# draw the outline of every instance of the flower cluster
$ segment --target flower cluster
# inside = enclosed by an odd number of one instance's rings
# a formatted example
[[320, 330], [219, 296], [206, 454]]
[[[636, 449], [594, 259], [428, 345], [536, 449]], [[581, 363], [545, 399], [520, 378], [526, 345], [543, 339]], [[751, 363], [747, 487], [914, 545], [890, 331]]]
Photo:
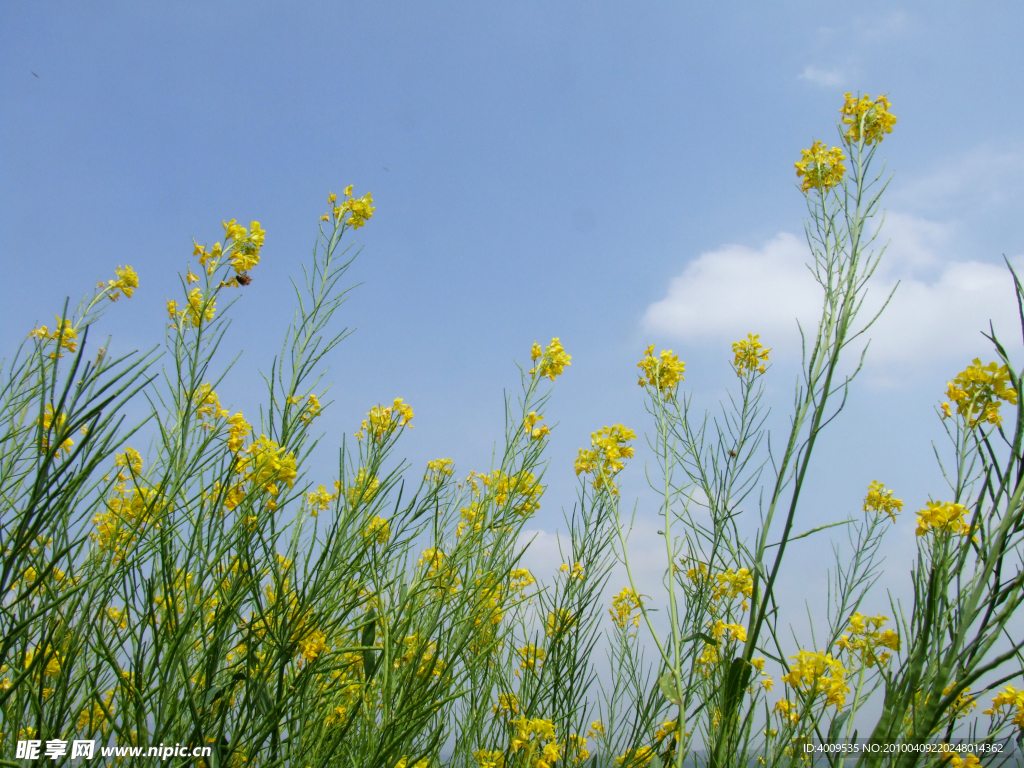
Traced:
[[853, 143], [857, 143], [863, 138], [864, 143], [868, 145], [882, 141], [885, 134], [891, 133], [893, 125], [897, 122], [897, 118], [889, 112], [890, 104], [888, 98], [883, 95], [873, 100], [867, 94], [855, 99], [851, 93], [845, 93], [845, 102], [840, 111], [843, 123], [849, 126], [844, 138]]
[[272, 510], [277, 508], [276, 500], [280, 492], [279, 483], [292, 487], [297, 476], [296, 461], [293, 454], [264, 435], [262, 435], [245, 449], [245, 456], [240, 460], [238, 470], [254, 488], [268, 493], [271, 498], [267, 503], [267, 507]]
[[370, 521], [363, 533], [364, 538], [371, 539], [378, 545], [386, 544], [390, 537], [390, 528], [388, 520], [378, 516], [374, 516]]
[[141, 482], [142, 460], [138, 452], [129, 447], [115, 458], [115, 464], [128, 472], [119, 471], [113, 491], [113, 496], [105, 501], [106, 511], [97, 514], [91, 519], [97, 530], [89, 535], [99, 550], [109, 555], [116, 564], [124, 558], [143, 530], [152, 520], [156, 512], [157, 490]]
[[546, 623], [546, 633], [548, 637], [563, 633], [576, 623], [576, 619], [568, 609], [558, 609], [557, 611], [548, 613]]
[[747, 600], [751, 598], [753, 593], [753, 579], [748, 568], [744, 568], [734, 571], [730, 568], [724, 572], [716, 575], [717, 584], [712, 592], [712, 600], [718, 602], [724, 598], [731, 599], [741, 596], [743, 597], [742, 608], [745, 612], [749, 607]]
[[428, 482], [437, 483], [441, 482], [451, 476], [454, 471], [454, 461], [449, 458], [444, 458], [440, 459], [432, 460], [427, 463], [427, 473], [426, 478]]
[[628, 624], [632, 623], [635, 628], [640, 626], [640, 612], [644, 603], [632, 588], [624, 587], [618, 594], [613, 597], [612, 608], [608, 611], [617, 626], [621, 629], [625, 629]]
[[747, 635], [745, 627], [737, 623], [726, 623], [721, 620], [717, 620], [710, 628], [715, 639], [721, 641], [728, 633], [728, 639], [743, 642], [747, 641]]
[[187, 316], [193, 326], [198, 328], [203, 320], [209, 322], [213, 320], [216, 312], [216, 296], [212, 295], [206, 298], [200, 288], [196, 287], [191, 290], [187, 297], [187, 305], [185, 309], [179, 310], [175, 301], [171, 300], [167, 301], [167, 308], [171, 320], [176, 322], [179, 317]]
[[580, 562], [575, 562], [571, 569], [569, 565], [565, 563], [562, 564], [559, 569], [560, 572], [569, 573], [569, 579], [582, 580], [586, 571]]
[[[960, 372], [953, 381], [948, 383], [946, 395], [956, 407], [958, 415], [964, 418], [970, 428], [984, 421], [997, 426], [1001, 424], [1002, 417], [999, 411], [1002, 402], [1008, 402], [1013, 405], [1017, 404], [1018, 393], [1016, 389], [1010, 386], [1011, 381], [1008, 369], [1005, 365], [999, 367], [994, 361], [983, 366], [977, 357], [964, 371]], [[942, 403], [943, 419], [951, 416], [950, 403]]]
[[316, 491], [307, 494], [307, 502], [310, 512], [313, 517], [317, 517], [318, 513], [327, 509], [338, 497], [337, 491], [333, 494], [328, 492], [327, 488], [321, 484]]
[[398, 428], [407, 426], [414, 416], [411, 406], [403, 402], [403, 398], [396, 398], [392, 406], [388, 407], [381, 405], [374, 406], [369, 412], [367, 420], [363, 420], [359, 431], [354, 433], [357, 438], [362, 439], [368, 434], [373, 441], [381, 442]]
[[1017, 726], [1022, 731], [1024, 731], [1024, 690], [1019, 690], [1009, 684], [1004, 690], [999, 692], [993, 699], [993, 704], [991, 708], [982, 713], [994, 716], [1002, 713], [1003, 706], [1013, 709], [1013, 714], [1012, 723]]
[[78, 341], [77, 332], [69, 320], [54, 316], [58, 323], [52, 331], [45, 325], [35, 329], [30, 333], [28, 338], [36, 338], [42, 341], [58, 341], [58, 350], [49, 354], [49, 359], [55, 359], [64, 356], [60, 351], [62, 349], [73, 353], [77, 351], [77, 345]]
[[677, 355], [673, 354], [672, 350], [662, 350], [657, 358], [653, 355], [655, 346], [650, 344], [645, 351], [644, 357], [636, 366], [642, 370], [637, 385], [644, 387], [654, 387], [659, 393], [663, 393], [669, 398], [673, 397], [680, 382], [684, 380], [685, 362], [679, 360]]
[[963, 518], [968, 510], [964, 505], [952, 502], [930, 501], [926, 506], [918, 512], [916, 535], [923, 536], [932, 531], [946, 531], [964, 536], [969, 534], [971, 525]]
[[361, 502], [367, 504], [372, 501], [380, 485], [378, 478], [374, 475], [366, 470], [366, 468], [361, 467], [358, 471], [354, 480], [350, 486], [346, 489], [345, 497], [350, 507], [354, 507]]
[[111, 280], [107, 282], [106, 290], [108, 291], [107, 296], [111, 301], [117, 301], [123, 293], [127, 298], [131, 298], [134, 290], [138, 288], [139, 283], [138, 276], [130, 265], [115, 269], [116, 280]]
[[514, 754], [525, 749], [533, 758], [530, 768], [550, 768], [561, 758], [561, 747], [556, 740], [555, 728], [552, 721], [538, 718], [531, 719], [524, 716], [511, 720], [516, 730], [510, 745], [510, 752]]
[[[885, 665], [891, 657], [890, 651], [900, 651], [900, 636], [891, 629], [880, 631], [882, 626], [890, 619], [880, 614], [874, 618], [855, 612], [850, 618], [847, 633], [841, 636], [835, 645], [839, 648], [859, 657], [861, 663], [868, 668], [873, 668], [876, 664]], [[889, 649], [877, 654], [879, 648]]]
[[288, 396], [286, 399], [286, 405], [300, 405], [300, 422], [304, 424], [309, 424], [322, 413], [322, 406], [315, 394], [309, 394], [307, 399], [304, 404], [301, 398]]
[[571, 365], [571, 356], [565, 352], [558, 337], [555, 337], [543, 351], [538, 343], [534, 342], [531, 351], [531, 358], [535, 365], [529, 372], [529, 375], [546, 376], [553, 382], [563, 371], [565, 367]]
[[[51, 431], [57, 436], [59, 441], [61, 435], [65, 434], [64, 427], [67, 417], [64, 413], [55, 413], [52, 404], [46, 404], [42, 419], [42, 429], [44, 433], [40, 441], [40, 449], [43, 454], [50, 450], [49, 435]], [[59, 455], [61, 451], [69, 454], [75, 442], [69, 437], [65, 437], [59, 444], [55, 452]]]
[[895, 523], [896, 513], [902, 510], [903, 500], [893, 498], [893, 491], [885, 489], [884, 485], [878, 481], [872, 481], [869, 486], [868, 493], [864, 500], [863, 511], [867, 512], [874, 511], [880, 514], [888, 514]]
[[251, 221], [251, 232], [239, 224], [233, 219], [229, 222], [223, 222], [225, 233], [225, 246], [232, 266], [238, 275], [244, 274], [257, 265], [260, 260], [260, 251], [264, 243], [265, 231], [260, 228], [259, 222]]
[[[353, 185], [349, 185], [342, 191], [345, 198], [340, 205], [337, 205], [337, 194], [329, 194], [328, 202], [332, 207], [332, 213], [335, 221], [342, 222], [346, 212], [350, 214], [345, 223], [355, 229], [362, 227], [372, 216], [375, 210], [370, 192], [357, 199], [352, 197]], [[326, 221], [329, 217], [327, 213], [320, 218]]]
[[841, 149], [837, 147], [827, 149], [821, 141], [814, 141], [810, 149], [801, 150], [802, 159], [795, 163], [798, 178], [802, 178], [801, 188], [804, 193], [816, 188], [824, 194], [842, 181], [845, 170], [844, 162], [845, 157]]
[[766, 369], [765, 363], [768, 362], [770, 349], [763, 347], [759, 340], [759, 334], [748, 334], [748, 338], [732, 343], [732, 349], [735, 355], [734, 364], [738, 377], [745, 374], [765, 373]]
[[833, 658], [831, 654], [825, 654], [818, 652], [811, 652], [801, 649], [796, 656], [790, 657], [796, 662], [790, 666], [790, 672], [781, 679], [797, 690], [814, 696], [824, 695], [827, 705], [833, 705], [839, 708], [844, 706], [849, 689], [845, 678], [847, 671], [839, 660]]
[[[592, 441], [591, 449], [580, 448], [575, 463], [575, 471], [577, 476], [583, 473], [594, 475], [593, 484], [595, 488], [600, 488], [624, 467], [624, 460], [633, 457], [634, 449], [626, 443], [637, 438], [635, 433], [621, 424], [604, 427], [591, 435]], [[612, 493], [617, 492], [612, 484]]]
[[547, 425], [542, 423], [543, 415], [531, 410], [524, 419], [525, 430], [532, 440], [540, 440], [550, 434], [550, 429]]

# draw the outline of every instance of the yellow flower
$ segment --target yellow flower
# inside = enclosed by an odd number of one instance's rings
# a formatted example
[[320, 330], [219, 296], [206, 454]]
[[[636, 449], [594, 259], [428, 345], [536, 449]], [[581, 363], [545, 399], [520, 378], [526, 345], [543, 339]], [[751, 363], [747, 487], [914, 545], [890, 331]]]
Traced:
[[64, 357], [60, 352], [60, 348], [72, 352], [77, 351], [77, 332], [69, 320], [54, 316], [57, 322], [55, 329], [51, 333], [46, 325], [35, 329], [29, 334], [29, 338], [36, 338], [42, 341], [59, 341], [58, 351], [50, 354], [49, 359]]
[[547, 616], [546, 627], [546, 633], [548, 637], [552, 637], [557, 633], [564, 633], [575, 624], [575, 618], [568, 609], [560, 609], [556, 612], [549, 612]]
[[894, 491], [885, 489], [883, 483], [873, 480], [869, 486], [868, 493], [864, 501], [863, 512], [874, 511], [880, 514], [888, 514], [895, 523], [896, 515], [903, 507], [903, 501], [892, 497]]
[[850, 618], [846, 633], [834, 644], [842, 650], [847, 650], [857, 654], [865, 667], [872, 668], [877, 664], [886, 664], [892, 655], [887, 651], [876, 653], [879, 648], [885, 648], [897, 652], [900, 648], [900, 639], [897, 633], [892, 630], [880, 631], [882, 626], [890, 620], [881, 614], [875, 617], [869, 617], [855, 612]]
[[[1000, 366], [993, 362], [983, 366], [977, 357], [964, 371], [960, 372], [953, 381], [948, 383], [946, 395], [956, 406], [958, 415], [964, 418], [968, 426], [973, 428], [981, 422], [987, 422], [997, 426], [1001, 424], [1002, 418], [999, 409], [1003, 401], [1016, 406], [1018, 394], [1015, 388], [1009, 386], [1012, 382], [1006, 365]], [[944, 418], [949, 411], [948, 404], [943, 405]]]
[[427, 472], [426, 479], [430, 482], [441, 482], [445, 479], [451, 476], [454, 470], [454, 463], [452, 459], [448, 458], [430, 460], [427, 465]]
[[370, 538], [375, 539], [376, 543], [381, 545], [386, 544], [390, 537], [389, 521], [379, 516], [374, 516], [363, 534], [365, 538]]
[[204, 319], [208, 322], [213, 319], [216, 310], [215, 306], [216, 296], [211, 296], [204, 304], [204, 297], [200, 288], [196, 287], [191, 290], [188, 296], [188, 306], [186, 311], [194, 327], [198, 327]]
[[673, 354], [672, 350], [662, 350], [657, 358], [653, 355], [654, 345], [650, 345], [645, 351], [645, 357], [636, 365], [642, 372], [637, 385], [644, 387], [650, 386], [656, 388], [658, 392], [663, 393], [669, 398], [673, 397], [679, 383], [684, 380], [685, 362], [679, 361], [678, 356]]
[[[351, 197], [353, 185], [349, 185], [343, 192], [346, 198], [340, 205], [333, 208], [334, 219], [341, 222], [346, 212], [350, 214], [345, 223], [355, 229], [362, 227], [372, 216], [375, 210], [370, 192], [358, 199]], [[333, 196], [335, 202], [337, 196]]]
[[735, 356], [734, 365], [738, 376], [743, 376], [744, 374], [765, 373], [766, 369], [765, 363], [769, 360], [770, 349], [764, 348], [759, 341], [759, 334], [748, 334], [748, 338], [731, 344]]
[[376, 476], [370, 473], [364, 468], [360, 468], [355, 479], [350, 487], [346, 490], [346, 498], [350, 506], [354, 506], [359, 503], [365, 504], [369, 504], [375, 495], [380, 484]]
[[307, 661], [311, 661], [321, 654], [326, 648], [326, 638], [323, 632], [315, 630], [298, 641], [300, 655]]
[[571, 574], [567, 577], [570, 579], [582, 580], [585, 572], [584, 568], [581, 563], [575, 562], [571, 570], [568, 564], [564, 563], [560, 566], [559, 571]]
[[849, 93], [845, 93], [845, 102], [841, 110], [842, 122], [850, 126], [845, 135], [847, 140], [852, 143], [858, 143], [863, 136], [864, 143], [868, 145], [882, 141], [884, 135], [892, 132], [892, 127], [897, 122], [897, 118], [889, 112], [890, 104], [886, 96], [880, 96], [872, 102], [869, 95], [865, 94], [859, 98], [855, 98]]
[[745, 642], [747, 638], [746, 629], [741, 625], [737, 623], [733, 623], [727, 624], [720, 620], [717, 620], [712, 627], [712, 633], [716, 639], [721, 640], [727, 632], [730, 640], [737, 640], [741, 642]]
[[308, 494], [307, 500], [311, 515], [316, 518], [319, 511], [326, 510], [332, 501], [337, 498], [337, 494], [330, 494], [325, 487], [321, 483], [316, 491]]
[[189, 268], [187, 272], [186, 279], [187, 284], [197, 283], [199, 279]]
[[834, 147], [828, 150], [821, 141], [815, 141], [810, 149], [801, 150], [802, 158], [795, 165], [798, 177], [803, 179], [801, 187], [805, 193], [815, 188], [824, 193], [839, 184], [842, 180], [845, 170], [843, 163], [845, 157], [841, 149]]
[[361, 440], [368, 433], [375, 442], [381, 442], [396, 429], [408, 425], [414, 415], [412, 408], [400, 398], [396, 398], [391, 407], [375, 406], [368, 412], [368, 419], [363, 420], [359, 431], [353, 434]]
[[229, 430], [228, 441], [228, 450], [236, 453], [240, 450], [245, 439], [252, 431], [252, 427], [244, 418], [243, 413], [239, 412], [227, 418]]
[[547, 425], [540, 423], [543, 419], [543, 415], [539, 414], [532, 410], [525, 418], [524, 423], [526, 433], [534, 440], [539, 440], [550, 434], [550, 430]]
[[571, 365], [571, 356], [565, 352], [558, 337], [554, 337], [542, 354], [538, 355], [539, 345], [535, 342], [531, 351], [531, 358], [536, 362], [539, 358], [539, 363], [529, 371], [529, 375], [546, 376], [553, 382], [562, 373], [564, 368]]
[[108, 281], [108, 288], [110, 291], [107, 296], [113, 301], [117, 301], [122, 291], [126, 297], [131, 298], [134, 290], [138, 287], [138, 276], [130, 265], [115, 269], [115, 275], [117, 279]]
[[930, 531], [947, 531], [964, 536], [970, 533], [970, 525], [963, 518], [968, 510], [964, 505], [951, 502], [929, 501], [925, 508], [918, 512], [918, 527], [915, 534], [922, 537]]
[[840, 661], [831, 655], [818, 652], [811, 652], [801, 649], [796, 656], [790, 657], [796, 662], [790, 666], [790, 672], [781, 679], [799, 691], [825, 696], [826, 704], [840, 708], [845, 705], [845, 697], [850, 692], [845, 680], [847, 671]]
[[635, 628], [640, 626], [640, 612], [644, 603], [632, 588], [624, 587], [618, 594], [613, 597], [613, 604], [609, 612], [616, 625], [621, 629], [625, 629], [628, 623], [632, 623]]
[[[42, 422], [42, 427], [45, 433], [52, 431], [59, 436], [63, 432], [65, 423], [67, 418], [65, 413], [55, 414], [52, 404], [46, 404], [44, 411]], [[70, 453], [74, 443], [71, 438], [66, 438], [60, 444], [55, 453], [59, 456], [60, 452]], [[48, 434], [44, 434], [41, 439], [41, 452], [49, 451], [50, 443]]]
[[176, 321], [179, 314], [176, 300], [167, 300], [166, 304], [169, 318], [172, 322]]
[[[581, 448], [575, 462], [575, 469], [577, 476], [583, 473], [595, 476], [592, 482], [595, 488], [600, 488], [624, 467], [624, 460], [633, 457], [634, 449], [626, 443], [637, 438], [633, 431], [620, 424], [602, 428], [591, 435], [593, 447], [589, 450]], [[612, 492], [617, 494], [617, 489], [612, 485]]]

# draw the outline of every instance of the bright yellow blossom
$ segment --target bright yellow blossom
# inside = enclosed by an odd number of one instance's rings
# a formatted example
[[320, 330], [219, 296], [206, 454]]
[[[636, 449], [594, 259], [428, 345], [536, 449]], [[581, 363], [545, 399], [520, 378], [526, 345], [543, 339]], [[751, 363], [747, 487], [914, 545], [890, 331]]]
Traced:
[[652, 387], [669, 398], [673, 397], [679, 383], [684, 380], [685, 362], [679, 360], [677, 355], [673, 354], [672, 350], [662, 350], [658, 357], [654, 356], [655, 345], [649, 345], [645, 351], [644, 357], [636, 366], [642, 370], [637, 385], [644, 387]]
[[918, 526], [915, 534], [922, 537], [931, 531], [947, 531], [964, 536], [970, 533], [970, 525], [963, 517], [968, 511], [964, 505], [952, 502], [930, 501], [926, 506], [918, 512]]
[[[637, 438], [633, 431], [620, 424], [603, 428], [592, 434], [592, 449], [580, 448], [575, 464], [576, 474], [586, 473], [594, 476], [593, 482], [594, 488], [600, 488], [624, 467], [624, 460], [634, 456], [634, 449], [626, 443]], [[612, 484], [612, 493], [617, 492]]]
[[[1018, 395], [1017, 390], [1013, 387], [1008, 368], [994, 362], [984, 365], [976, 358], [965, 370], [960, 372], [954, 380], [948, 383], [946, 395], [956, 406], [957, 414], [964, 418], [968, 426], [972, 428], [984, 421], [997, 426], [1001, 424], [1002, 418], [999, 410], [1003, 401], [1016, 406]], [[951, 415], [949, 405], [943, 404], [943, 418]]]
[[770, 349], [763, 347], [759, 340], [759, 334], [748, 334], [748, 338], [732, 343], [732, 349], [735, 355], [734, 364], [738, 377], [745, 374], [766, 373], [766, 363], [768, 362]]
[[843, 123], [849, 125], [845, 138], [852, 143], [860, 142], [862, 135], [865, 144], [869, 145], [883, 141], [885, 134], [891, 133], [893, 125], [897, 122], [897, 118], [889, 112], [890, 104], [888, 98], [883, 95], [872, 101], [869, 95], [865, 94], [859, 98], [854, 98], [851, 93], [845, 93], [845, 102], [840, 111]]
[[821, 141], [815, 141], [810, 149], [801, 150], [802, 158], [795, 164], [798, 177], [802, 179], [801, 190], [807, 192], [813, 189], [817, 189], [824, 193], [841, 183], [845, 170], [843, 163], [845, 157], [841, 149], [835, 147], [827, 150]]
[[554, 337], [542, 354], [538, 354], [541, 348], [535, 341], [531, 353], [531, 357], [534, 362], [540, 361], [529, 371], [529, 375], [546, 376], [553, 382], [562, 373], [564, 368], [571, 365], [571, 356], [566, 353], [558, 337]]
[[139, 284], [137, 275], [131, 266], [126, 266], [115, 269], [115, 275], [117, 279], [108, 281], [108, 288], [110, 292], [107, 297], [112, 301], [116, 301], [120, 296], [122, 291], [127, 298], [131, 298], [134, 290], [138, 287]]
[[414, 415], [412, 408], [400, 398], [396, 398], [391, 408], [380, 405], [375, 406], [368, 412], [368, 419], [363, 420], [359, 431], [354, 433], [357, 438], [362, 439], [368, 434], [374, 442], [381, 442], [396, 429], [408, 425]]
[[885, 489], [884, 485], [878, 481], [872, 481], [869, 486], [868, 493], [864, 501], [863, 512], [875, 511], [881, 514], [888, 514], [894, 522], [898, 513], [903, 507], [903, 500], [893, 498], [893, 491]]

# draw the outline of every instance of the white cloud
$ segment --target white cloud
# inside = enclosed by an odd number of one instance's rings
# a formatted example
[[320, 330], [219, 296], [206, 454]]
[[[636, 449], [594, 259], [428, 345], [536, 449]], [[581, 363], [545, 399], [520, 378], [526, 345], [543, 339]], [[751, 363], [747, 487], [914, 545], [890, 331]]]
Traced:
[[808, 65], [799, 76], [799, 79], [808, 81], [816, 85], [824, 87], [837, 87], [842, 85], [845, 80], [844, 74], [839, 70], [829, 70], [816, 67], [812, 65]]
[[[1009, 342], [1019, 337], [1017, 309], [1012, 282], [1005, 266], [975, 261], [955, 261], [946, 255], [955, 227], [904, 214], [889, 213], [879, 242], [891, 242], [873, 279], [861, 319], [868, 319], [899, 281], [895, 295], [879, 321], [866, 335], [872, 340], [867, 363], [875, 377], [905, 373], [924, 364], [958, 362], [978, 356], [991, 357], [991, 344], [981, 336], [992, 320], [1000, 337]], [[644, 319], [645, 329], [694, 342], [722, 343], [756, 333], [783, 358], [799, 355], [798, 319], [812, 333], [821, 309], [822, 291], [805, 265], [811, 258], [804, 239], [782, 232], [759, 248], [731, 245], [697, 256], [670, 284], [666, 297], [648, 306]], [[1024, 257], [1013, 260], [1016, 265], [1024, 265]]]

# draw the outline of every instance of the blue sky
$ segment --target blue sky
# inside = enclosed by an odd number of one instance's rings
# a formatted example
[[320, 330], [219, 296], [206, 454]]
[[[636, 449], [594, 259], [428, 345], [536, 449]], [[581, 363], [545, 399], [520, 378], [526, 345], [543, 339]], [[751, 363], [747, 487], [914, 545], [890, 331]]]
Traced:
[[[560, 425], [551, 439], [549, 489], [535, 527], [550, 535], [575, 494], [572, 457], [601, 425], [623, 422], [641, 432], [647, 425], [634, 368], [648, 342], [679, 352], [699, 406], [712, 407], [730, 384], [729, 341], [759, 332], [778, 362], [767, 379], [775, 429], [783, 429], [796, 372], [795, 318], [815, 303], [801, 270], [803, 204], [792, 165], [812, 139], [832, 140], [844, 91], [888, 93], [899, 122], [881, 149], [895, 175], [886, 198], [891, 254], [877, 277], [876, 295], [903, 279], [846, 412], [825, 437], [804, 516], [815, 524], [858, 510], [868, 482], [880, 478], [908, 503], [891, 540], [891, 551], [913, 544], [913, 511], [944, 491], [928, 442], [942, 434], [933, 410], [949, 378], [986, 349], [978, 333], [991, 317], [1010, 337], [1016, 317], [1000, 259], [1024, 253], [1019, 214], [1024, 197], [1021, 6], [1009, 3], [309, 3], [4, 3], [0, 9], [0, 317], [2, 354], [121, 264], [133, 264], [142, 282], [134, 299], [113, 306], [99, 329], [123, 349], [147, 348], [162, 341], [165, 299], [179, 297], [178, 275], [190, 261], [192, 243], [221, 239], [221, 219], [259, 220], [268, 233], [262, 262], [236, 308], [228, 341], [245, 354], [220, 390], [221, 400], [253, 413], [261, 397], [259, 370], [267, 370], [293, 310], [286, 279], [307, 259], [328, 191], [372, 192], [378, 212], [357, 238], [365, 249], [351, 270], [358, 287], [339, 320], [359, 329], [329, 361], [335, 404], [319, 422], [327, 434], [312, 480], [329, 479], [341, 433], [352, 433], [369, 406], [403, 396], [417, 412], [403, 449], [416, 468], [441, 455], [455, 458], [460, 474], [488, 467], [493, 442], [502, 436], [502, 390], [518, 387], [514, 360], [526, 360], [531, 342], [559, 336], [573, 359], [546, 414]], [[637, 552], [651, 540], [641, 454], [622, 479], [629, 494], [639, 495]], [[825, 567], [817, 546], [793, 555]]]

